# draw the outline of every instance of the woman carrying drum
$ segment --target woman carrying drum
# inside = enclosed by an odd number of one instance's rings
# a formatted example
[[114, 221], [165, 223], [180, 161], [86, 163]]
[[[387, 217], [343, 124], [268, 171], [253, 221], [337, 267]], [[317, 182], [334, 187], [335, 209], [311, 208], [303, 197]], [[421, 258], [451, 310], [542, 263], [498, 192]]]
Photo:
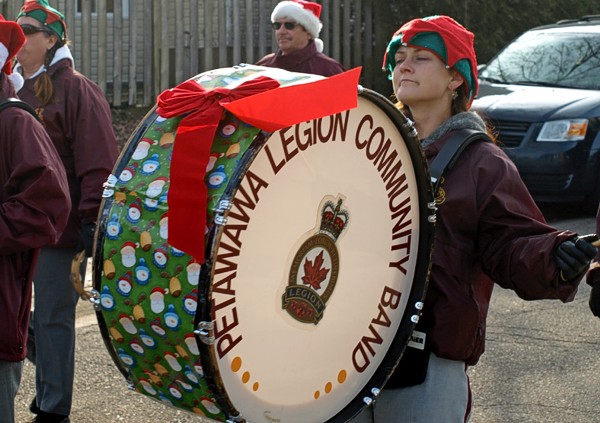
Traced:
[[[483, 353], [487, 312], [494, 283], [513, 290], [523, 299], [559, 299], [564, 302], [571, 301], [596, 249], [588, 240], [570, 231], [559, 231], [547, 225], [543, 216], [532, 199], [510, 159], [492, 142], [481, 140], [465, 149], [452, 169], [445, 173], [436, 196], [437, 220], [429, 285], [417, 330], [424, 333], [425, 347], [420, 357], [414, 357], [408, 368], [423, 370], [409, 381], [402, 362], [372, 406], [364, 410], [354, 421], [359, 422], [409, 421], [414, 422], [452, 422], [467, 421], [471, 413], [472, 399], [467, 372], [468, 367], [476, 364]], [[469, 108], [478, 90], [477, 65], [473, 43], [474, 35], [448, 16], [433, 16], [408, 22], [395, 33], [387, 48], [384, 65], [392, 82], [399, 109], [414, 121], [422, 147], [430, 164], [453, 132], [465, 128], [481, 131], [485, 140], [486, 123]]]

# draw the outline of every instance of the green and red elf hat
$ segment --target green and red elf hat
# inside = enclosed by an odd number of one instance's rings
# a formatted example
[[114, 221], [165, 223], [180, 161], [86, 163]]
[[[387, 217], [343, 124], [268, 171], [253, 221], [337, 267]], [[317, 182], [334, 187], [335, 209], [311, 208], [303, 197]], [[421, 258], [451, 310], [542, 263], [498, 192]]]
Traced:
[[66, 41], [67, 37], [67, 30], [64, 15], [56, 9], [50, 6], [47, 0], [26, 0], [17, 17], [26, 16], [36, 19], [38, 21], [60, 38], [61, 40]]
[[461, 75], [465, 81], [463, 85], [469, 106], [478, 92], [477, 61], [474, 46], [474, 34], [466, 29], [453, 19], [447, 16], [440, 15], [411, 20], [395, 32], [387, 47], [383, 62], [383, 70], [388, 72], [389, 79], [391, 79], [395, 63], [395, 55], [397, 50], [401, 45], [426, 49], [434, 53], [445, 63], [447, 67], [456, 69]]

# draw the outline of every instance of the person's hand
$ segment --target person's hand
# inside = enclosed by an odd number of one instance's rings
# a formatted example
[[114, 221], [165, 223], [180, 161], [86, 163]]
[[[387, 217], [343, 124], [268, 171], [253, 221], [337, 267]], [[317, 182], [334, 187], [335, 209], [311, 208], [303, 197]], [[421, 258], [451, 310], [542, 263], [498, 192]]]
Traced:
[[87, 223], [83, 224], [80, 233], [79, 241], [77, 249], [80, 251], [85, 250], [86, 257], [91, 257], [93, 252], [93, 245], [94, 235], [96, 227], [96, 223]]
[[597, 255], [597, 248], [591, 244], [599, 239], [594, 233], [590, 235], [579, 236], [565, 241], [558, 245], [555, 256], [560, 272], [561, 279], [566, 282], [576, 279], [579, 276], [587, 269], [591, 261]]

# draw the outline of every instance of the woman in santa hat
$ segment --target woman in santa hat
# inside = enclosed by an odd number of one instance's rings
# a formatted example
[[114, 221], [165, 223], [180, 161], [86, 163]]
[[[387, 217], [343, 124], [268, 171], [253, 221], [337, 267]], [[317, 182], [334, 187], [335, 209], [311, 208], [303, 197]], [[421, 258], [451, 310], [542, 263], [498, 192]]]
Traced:
[[[524, 299], [559, 299], [564, 302], [571, 301], [596, 249], [589, 241], [592, 237], [580, 237], [571, 231], [559, 231], [547, 225], [542, 214], [530, 196], [514, 165], [499, 147], [483, 135], [462, 152], [452, 169], [444, 173], [436, 198], [437, 216], [431, 271], [423, 310], [413, 336], [419, 338], [422, 348], [407, 347], [398, 366], [376, 400], [356, 418], [355, 422], [465, 422], [471, 414], [472, 397], [467, 372], [468, 367], [475, 365], [483, 353], [487, 312], [494, 283], [514, 291]], [[487, 129], [483, 120], [469, 109], [478, 89], [474, 35], [449, 16], [433, 16], [408, 22], [395, 33], [387, 48], [384, 61], [400, 110], [413, 121], [429, 164], [433, 161], [452, 135], [463, 128], [485, 133]]]
[[34, 279], [35, 291], [35, 310], [32, 317], [29, 358], [36, 364], [36, 395], [31, 404], [31, 410], [38, 414], [36, 422], [68, 421], [71, 408], [74, 375], [75, 319], [78, 296], [70, 283], [70, 266], [75, 253], [84, 249], [89, 257], [92, 252], [93, 234], [101, 200], [102, 186], [113, 168], [118, 152], [109, 106], [102, 92], [97, 85], [73, 68], [73, 58], [68, 45], [67, 27], [62, 13], [50, 6], [47, 0], [26, 0], [16, 19], [26, 35], [26, 43], [17, 56], [17, 64], [13, 71], [22, 74], [25, 86], [18, 92], [19, 97], [35, 108], [63, 161], [67, 176], [73, 206], [65, 232], [56, 245], [46, 245], [42, 251]]
[[[38, 248], [56, 242], [65, 226], [70, 208], [69, 193], [63, 166], [51, 141], [44, 129], [32, 114], [18, 107], [6, 107], [0, 113], [0, 329], [0, 421], [14, 423], [14, 401], [20, 383], [23, 361], [25, 357], [32, 289], [32, 277]], [[11, 60], [25, 41], [25, 35], [15, 22], [7, 22], [0, 14], [0, 102], [15, 96], [15, 89], [10, 79], [11, 71]]]

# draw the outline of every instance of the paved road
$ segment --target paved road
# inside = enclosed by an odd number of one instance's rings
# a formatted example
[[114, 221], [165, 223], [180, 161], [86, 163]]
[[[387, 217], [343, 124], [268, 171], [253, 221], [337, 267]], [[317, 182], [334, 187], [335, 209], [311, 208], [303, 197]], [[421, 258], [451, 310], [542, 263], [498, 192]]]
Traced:
[[[494, 292], [488, 322], [487, 350], [478, 365], [469, 371], [475, 398], [475, 408], [471, 423], [538, 422], [550, 423], [589, 422], [600, 422], [600, 320], [592, 316], [586, 304], [590, 289], [583, 284], [573, 303], [565, 304], [555, 301], [528, 302], [521, 300], [512, 292], [497, 287]], [[208, 420], [168, 407], [129, 390], [108, 354], [96, 325], [96, 317], [90, 304], [81, 302], [78, 309], [77, 356], [75, 391], [72, 419], [73, 423], [206, 423]], [[543, 209], [548, 219], [556, 227], [587, 233], [594, 232], [594, 219], [589, 216], [577, 216], [575, 210]], [[27, 362], [17, 402], [17, 422], [24, 423], [33, 416], [26, 410], [34, 391], [34, 368]]]

